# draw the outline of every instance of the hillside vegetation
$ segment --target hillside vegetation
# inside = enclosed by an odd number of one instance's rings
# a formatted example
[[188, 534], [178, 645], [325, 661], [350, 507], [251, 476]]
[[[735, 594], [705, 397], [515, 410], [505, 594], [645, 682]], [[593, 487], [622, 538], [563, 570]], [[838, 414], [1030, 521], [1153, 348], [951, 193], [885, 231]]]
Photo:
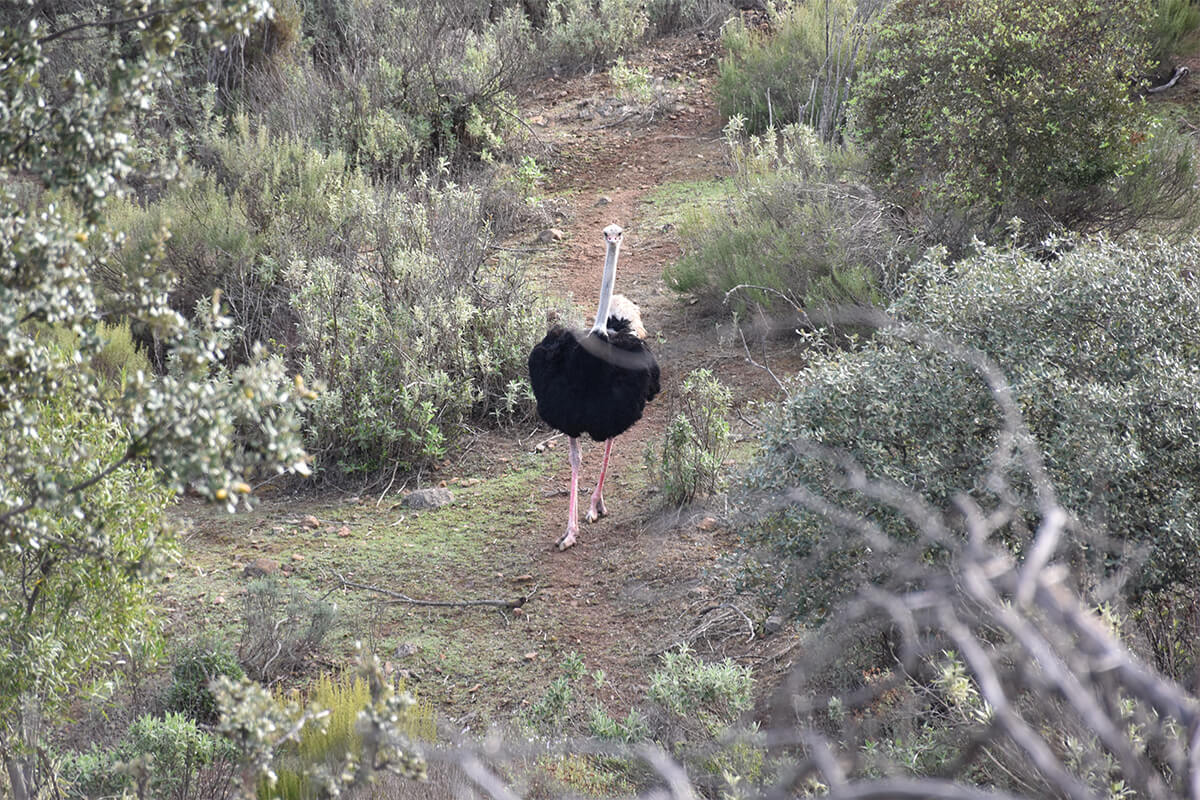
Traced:
[[[742, 11], [722, 0], [199, 0], [23, 0], [0, 10], [0, 797], [47, 798], [394, 798], [705, 797], [1182, 798], [1200, 787], [1200, 591], [1200, 302], [1196, 92], [1198, 0], [795, 0]], [[600, 279], [600, 228], [615, 221], [627, 229], [617, 288], [641, 303], [665, 388], [641, 422], [617, 441], [606, 495], [611, 512], [565, 554], [551, 550], [565, 511], [566, 443], [537, 419], [525, 358], [553, 321], [584, 326]]]

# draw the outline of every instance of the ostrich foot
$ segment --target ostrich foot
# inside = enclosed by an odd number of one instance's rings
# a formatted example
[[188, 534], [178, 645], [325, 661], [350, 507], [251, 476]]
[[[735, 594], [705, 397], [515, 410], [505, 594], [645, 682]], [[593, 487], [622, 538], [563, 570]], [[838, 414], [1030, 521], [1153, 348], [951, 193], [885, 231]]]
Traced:
[[558, 550], [563, 551], [572, 546], [576, 543], [577, 528], [569, 527], [557, 543]]
[[593, 500], [587, 513], [585, 518], [588, 523], [594, 523], [608, 514], [606, 507], [602, 498], [597, 495]]

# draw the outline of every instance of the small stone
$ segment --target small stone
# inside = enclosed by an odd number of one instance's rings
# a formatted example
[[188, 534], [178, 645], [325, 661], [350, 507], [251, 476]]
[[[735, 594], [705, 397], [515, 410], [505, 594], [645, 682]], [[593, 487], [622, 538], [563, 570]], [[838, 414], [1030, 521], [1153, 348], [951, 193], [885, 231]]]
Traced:
[[449, 489], [443, 487], [433, 488], [413, 491], [406, 496], [402, 502], [407, 508], [417, 509], [436, 508], [453, 502], [453, 496]]
[[765, 634], [770, 635], [778, 632], [782, 629], [784, 622], [781, 614], [773, 613], [763, 622], [763, 629]]
[[535, 652], [529, 652], [524, 655], [524, 660], [528, 662], [532, 662], [536, 660], [539, 655]]
[[302, 524], [305, 528], [315, 529], [321, 527], [321, 523], [318, 518], [312, 515], [308, 515], [303, 519]]
[[565, 237], [565, 233], [561, 229], [553, 228], [549, 228], [542, 231], [537, 238], [537, 242], [545, 244], [560, 241]]
[[530, 574], [524, 574], [513, 578], [514, 582], [521, 583], [531, 582], [533, 580], [533, 576]]
[[225, 603], [225, 599], [224, 596], [218, 596], [212, 599], [212, 603], [215, 605], [221, 605]]
[[397, 646], [395, 653], [395, 658], [406, 658], [416, 654], [420, 648], [416, 643], [410, 642], [404, 642]]
[[298, 553], [293, 553], [290, 559], [294, 562], [301, 562], [305, 560], [305, 556]]
[[703, 531], [710, 531], [716, 529], [719, 524], [717, 519], [712, 516], [705, 516], [698, 524], [698, 528]]
[[350, 537], [352, 533], [351, 529], [347, 526], [343, 525], [342, 527], [338, 529], [337, 534], [340, 538], [345, 538]]
[[544, 116], [540, 115], [535, 115], [529, 119], [529, 123], [537, 126], [544, 127], [548, 124]]
[[514, 616], [523, 616], [524, 612], [522, 608], [518, 607], [511, 610]]
[[279, 563], [273, 559], [262, 557], [248, 563], [243, 570], [243, 576], [249, 578], [259, 578], [274, 574], [280, 569]]
[[595, 204], [597, 206], [605, 206], [612, 203], [611, 197], [604, 195], [600, 196]]

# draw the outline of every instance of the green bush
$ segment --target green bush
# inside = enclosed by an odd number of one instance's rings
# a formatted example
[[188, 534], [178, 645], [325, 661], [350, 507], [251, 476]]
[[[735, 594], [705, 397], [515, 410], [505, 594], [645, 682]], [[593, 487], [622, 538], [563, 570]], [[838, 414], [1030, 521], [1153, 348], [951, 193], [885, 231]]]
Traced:
[[[1083, 522], [1070, 533], [1063, 552], [1087, 575], [1098, 576], [1118, 567], [1135, 571], [1128, 588], [1135, 593], [1186, 581], [1200, 569], [1200, 499], [1194, 478], [1200, 468], [1197, 354], [1195, 331], [1200, 323], [1200, 293], [1194, 273], [1200, 242], [1175, 246], [1160, 241], [1086, 240], [1045, 262], [1014, 249], [991, 249], [949, 266], [935, 253], [912, 269], [907, 290], [890, 312], [985, 352], [1005, 373], [1064, 505]], [[1022, 509], [1006, 531], [1007, 541], [1019, 555], [1036, 512], [1009, 440], [1000, 438], [1001, 419], [987, 387], [970, 366], [886, 330], [851, 350], [814, 358], [766, 425], [764, 447], [751, 472], [757, 486], [778, 493], [801, 483], [851, 512], [867, 516], [896, 541], [911, 541], [915, 531], [906, 517], [842, 487], [839, 468], [799, 454], [793, 444], [802, 439], [848, 453], [870, 474], [919, 491], [935, 508], [948, 508], [955, 493], [966, 492], [987, 510], [1009, 500]], [[792, 604], [802, 612], [825, 608], [831, 598], [891, 569], [884, 555], [816, 512], [795, 508], [764, 519], [756, 533], [780, 554], [795, 561]], [[998, 470], [1015, 489], [1001, 498], [993, 494], [992, 470]], [[1135, 570], [1129, 554], [1145, 547], [1145, 563]]]
[[1200, 4], [1195, 0], [1156, 0], [1154, 18], [1150, 32], [1150, 51], [1152, 62], [1161, 68], [1168, 67], [1182, 41], [1200, 27]]
[[655, 33], [659, 35], [673, 34], [685, 30], [716, 27], [725, 22], [732, 12], [730, 5], [726, 0], [648, 0], [645, 5], [649, 23]]
[[544, 332], [541, 303], [521, 263], [508, 259], [487, 260], [489, 239], [476, 192], [452, 186], [429, 188], [424, 202], [396, 198], [370, 208], [370, 231], [379, 237], [373, 256], [364, 263], [345, 263], [326, 258], [293, 261], [287, 270], [298, 320], [299, 353], [306, 379], [325, 382], [329, 388], [315, 402], [308, 430], [308, 445], [323, 467], [350, 471], [378, 469], [396, 462], [411, 468], [441, 457], [467, 420], [528, 414], [532, 394], [524, 377], [527, 352]]
[[[191, 797], [187, 790], [197, 791], [197, 773], [218, 762], [233, 763], [237, 755], [231, 745], [200, 728], [195, 720], [181, 713], [169, 713], [162, 717], [144, 715], [134, 722], [123, 739], [109, 750], [95, 745], [88, 751], [68, 753], [59, 765], [59, 776], [67, 788], [67, 796], [73, 798], [116, 796], [143, 786], [149, 797], [162, 798]], [[231, 791], [232, 770], [225, 770], [224, 791]]]
[[846, 155], [822, 146], [811, 129], [797, 124], [743, 139], [741, 118], [734, 118], [726, 128], [726, 139], [736, 170], [733, 191], [724, 203], [690, 211], [679, 226], [685, 254], [663, 274], [669, 286], [679, 291], [692, 293], [716, 309], [729, 301], [738, 312], [753, 306], [770, 310], [879, 301], [890, 271], [897, 237], [888, 227], [883, 208], [867, 187], [844, 181]]
[[243, 634], [238, 649], [239, 660], [252, 679], [269, 685], [283, 677], [303, 669], [322, 642], [333, 624], [334, 607], [323, 600], [313, 597], [294, 585], [284, 588], [272, 576], [251, 581], [246, 587]]
[[[867, 158], [870, 173], [896, 205], [920, 213], [931, 238], [959, 249], [974, 236], [993, 237], [1015, 215], [1027, 221], [1027, 239], [1035, 242], [1055, 227], [1086, 231], [1129, 229], [1125, 218], [1112, 225], [1114, 185], [1145, 155], [1146, 121], [1129, 82], [1146, 71], [1145, 31], [1152, 17], [1149, 0], [1093, 0], [1072, 4], [1043, 3], [1038, 0], [986, 0], [965, 4], [953, 0], [897, 0], [886, 13], [878, 40], [860, 74], [855, 95], [854, 132]], [[1126, 205], [1121, 214], [1153, 218], [1157, 209]], [[1191, 173], [1182, 181], [1168, 180], [1172, 191], [1192, 192]], [[1177, 166], [1168, 162], [1157, 167], [1167, 171]]]
[[243, 668], [227, 645], [216, 641], [200, 641], [186, 646], [176, 655], [172, 673], [172, 679], [164, 698], [164, 706], [167, 711], [181, 713], [202, 724], [213, 724], [217, 719], [217, 709], [213, 695], [209, 688], [209, 682], [221, 675], [240, 680], [245, 674]]
[[609, 60], [638, 43], [648, 27], [649, 19], [643, 4], [634, 0], [550, 0], [547, 25], [543, 32], [545, 58], [549, 64], [567, 72], [575, 72], [603, 67]]
[[496, 155], [510, 136], [525, 135], [516, 120], [515, 94], [536, 70], [536, 50], [530, 25], [522, 13], [510, 8], [492, 21], [485, 10], [451, 2], [418, 3], [377, 0], [334, 0], [318, 4], [305, 4], [304, 30], [313, 43], [310, 57], [296, 60], [278, 70], [260, 75], [247, 89], [247, 108], [252, 116], [274, 130], [344, 151], [356, 165], [372, 176], [400, 182], [443, 161], [460, 164]]
[[706, 369], [697, 369], [688, 375], [682, 385], [679, 398], [681, 411], [668, 425], [659, 452], [649, 451], [647, 457], [651, 470], [662, 487], [666, 501], [676, 505], [688, 503], [699, 495], [714, 493], [721, 487], [725, 462], [730, 446], [728, 417], [731, 404], [731, 391]]
[[726, 119], [742, 116], [750, 133], [763, 133], [770, 127], [802, 122], [813, 128], [828, 142], [843, 130], [847, 103], [860, 59], [859, 52], [869, 41], [870, 22], [879, 3], [861, 3], [859, 9], [852, 0], [801, 0], [774, 14], [770, 31], [756, 30], [737, 16], [724, 26], [721, 38], [726, 52], [720, 62], [715, 92], [719, 111]]

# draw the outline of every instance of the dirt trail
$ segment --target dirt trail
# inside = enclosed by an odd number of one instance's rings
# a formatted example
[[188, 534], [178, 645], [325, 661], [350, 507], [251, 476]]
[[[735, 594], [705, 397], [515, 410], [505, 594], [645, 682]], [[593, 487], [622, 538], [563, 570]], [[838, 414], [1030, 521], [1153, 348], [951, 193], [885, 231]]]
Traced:
[[697, 511], [681, 516], [660, 511], [657, 496], [645, 487], [643, 455], [648, 442], [661, 440], [680, 381], [694, 368], [707, 366], [736, 388], [739, 399], [765, 393], [764, 374], [745, 365], [742, 350], [720, 342], [713, 320], [698, 317], [684, 300], [666, 288], [662, 270], [680, 256], [680, 246], [669, 226], [653, 225], [646, 199], [667, 182], [709, 180], [729, 174], [721, 140], [721, 122], [710, 96], [715, 70], [715, 47], [689, 39], [667, 41], [633, 59], [632, 64], [646, 63], [660, 75], [663, 61], [696, 79], [683, 102], [652, 120], [615, 125], [589, 118], [594, 98], [612, 94], [605, 75], [580, 78], [542, 93], [525, 113], [546, 123], [546, 136], [565, 143], [551, 188], [570, 197], [571, 211], [564, 226], [567, 237], [544, 280], [553, 292], [573, 295], [578, 318], [592, 320], [605, 250], [600, 230], [614, 221], [626, 228], [615, 288], [640, 304], [652, 347], [663, 369], [663, 393], [648, 408], [644, 419], [615, 441], [605, 498], [611, 515], [590, 526], [581, 519], [600, 468], [601, 447], [584, 438], [579, 543], [562, 554], [553, 547], [565, 524], [569, 475], [565, 439], [546, 452], [547, 476], [540, 486], [541, 528], [528, 544], [530, 569], [541, 589], [539, 604], [555, 604], [553, 634], [578, 649], [587, 664], [632, 685], [640, 685], [639, 675], [654, 667], [654, 655], [676, 643], [705, 603], [702, 575], [731, 543], [715, 519]]

